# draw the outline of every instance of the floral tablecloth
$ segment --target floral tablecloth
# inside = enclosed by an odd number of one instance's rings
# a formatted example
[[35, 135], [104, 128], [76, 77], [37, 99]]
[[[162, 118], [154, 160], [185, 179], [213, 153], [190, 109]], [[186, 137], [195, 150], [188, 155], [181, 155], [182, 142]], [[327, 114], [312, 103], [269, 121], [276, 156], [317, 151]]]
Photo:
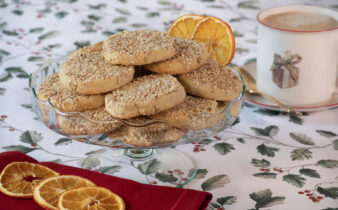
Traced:
[[[117, 1], [63, 0], [0, 0], [0, 147], [0, 151], [19, 150], [41, 161], [52, 161], [98, 171], [116, 176], [125, 166], [105, 161], [104, 156], [112, 150], [101, 147], [79, 143], [52, 132], [36, 119], [31, 109], [28, 85], [28, 75], [47, 59], [60, 57], [73, 50], [101, 40], [112, 34], [128, 29], [148, 28], [166, 31], [172, 21], [182, 14], [191, 13], [216, 16], [228, 22], [233, 29], [236, 39], [236, 54], [233, 64], [241, 65], [254, 61], [256, 56], [256, 38], [257, 32], [255, 16], [260, 9], [287, 3], [304, 3], [318, 5], [338, 9], [338, 2], [334, 0], [321, 1], [317, 0], [309, 1], [227, 0], [195, 0], [179, 1], [163, 0], [141, 1], [121, 0]], [[218, 135], [195, 144], [189, 144], [175, 147], [191, 156], [198, 166], [197, 178], [184, 187], [211, 192], [214, 197], [208, 209], [338, 209], [338, 109], [309, 113], [301, 117], [289, 115], [276, 111], [266, 110], [246, 104], [237, 121], [228, 129]], [[149, 184], [160, 184], [162, 180], [151, 179]], [[176, 180], [172, 179], [170, 185], [177, 185]]]

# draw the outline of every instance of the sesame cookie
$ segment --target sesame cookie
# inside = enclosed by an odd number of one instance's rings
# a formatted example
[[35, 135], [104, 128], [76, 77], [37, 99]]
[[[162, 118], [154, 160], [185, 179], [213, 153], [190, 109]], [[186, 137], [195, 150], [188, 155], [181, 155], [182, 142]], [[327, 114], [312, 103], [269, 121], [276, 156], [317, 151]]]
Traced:
[[80, 54], [88, 52], [98, 52], [103, 50], [103, 41], [99, 42], [98, 42], [92, 45], [81, 48], [69, 54], [68, 59], [71, 59], [77, 55]]
[[170, 108], [184, 101], [184, 99], [186, 94], [182, 85], [178, 82], [176, 78], [170, 75], [164, 74], [157, 74], [155, 75], [149, 75], [136, 78], [133, 81], [118, 89], [114, 90], [106, 95], [105, 100], [105, 106], [107, 111], [115, 117], [126, 119], [141, 115], [151, 115]]
[[125, 31], [111, 36], [105, 40], [103, 46], [104, 56], [106, 60], [113, 64], [130, 65], [143, 65], [169, 59], [175, 55], [174, 40], [165, 33], [163, 32], [147, 30], [138, 30], [134, 31]]
[[[146, 126], [142, 127], [138, 127], [126, 126], [124, 125], [114, 131], [108, 135], [111, 139], [121, 140], [128, 144], [132, 145], [136, 147], [148, 147], [167, 143], [176, 142], [188, 132], [184, 129], [180, 129], [172, 127], [163, 123], [156, 123]], [[148, 118], [142, 117], [137, 117], [127, 120], [131, 123], [138, 124], [142, 124], [150, 121]]]
[[219, 120], [218, 114], [220, 111], [220, 107], [217, 101], [191, 96], [186, 96], [184, 102], [173, 107], [167, 110], [161, 112], [154, 115], [149, 116], [150, 118], [155, 119], [163, 120], [169, 122], [171, 126], [179, 128], [191, 129], [196, 130], [200, 130], [205, 128], [214, 126]]
[[40, 85], [38, 89], [37, 94], [38, 99], [43, 100], [49, 100], [54, 107], [59, 110], [65, 112], [79, 112], [97, 108], [104, 106], [104, 95], [100, 94], [96, 95], [81, 95], [73, 91], [64, 88], [61, 83], [59, 78], [59, 74], [57, 73], [50, 76], [44, 81]]
[[225, 65], [219, 64], [213, 61], [209, 61], [208, 63], [202, 66], [195, 71], [184, 74], [178, 76], [178, 79], [185, 89], [187, 93], [204, 98], [208, 99], [224, 101], [233, 99], [237, 97], [240, 93], [242, 89], [240, 79], [229, 69]]
[[193, 71], [204, 64], [208, 61], [210, 55], [207, 50], [207, 48], [204, 43], [194, 41], [183, 38], [178, 37], [174, 37], [175, 45], [176, 52], [174, 57], [167, 60], [154, 63], [144, 66], [151, 71], [159, 73], [166, 73], [175, 75], [176, 74], [181, 74]]
[[[114, 121], [114, 117], [112, 117], [109, 113], [105, 111], [104, 107], [101, 108], [90, 110], [83, 112], [83, 117], [77, 116], [65, 116], [59, 115], [57, 118], [57, 124], [60, 129], [64, 133], [72, 135], [87, 135], [100, 134], [112, 131], [121, 125], [119, 122]], [[104, 121], [106, 122], [99, 122]]]
[[106, 62], [103, 56], [103, 52], [98, 51], [96, 52], [89, 51], [87, 52], [83, 52], [75, 55], [65, 63], [62, 66], [60, 72], [60, 80], [63, 85], [67, 88], [75, 91], [80, 94], [95, 94], [104, 93], [113, 90], [122, 86], [128, 83], [133, 79], [134, 71], [134, 66], [128, 66], [114, 65], [110, 63]]

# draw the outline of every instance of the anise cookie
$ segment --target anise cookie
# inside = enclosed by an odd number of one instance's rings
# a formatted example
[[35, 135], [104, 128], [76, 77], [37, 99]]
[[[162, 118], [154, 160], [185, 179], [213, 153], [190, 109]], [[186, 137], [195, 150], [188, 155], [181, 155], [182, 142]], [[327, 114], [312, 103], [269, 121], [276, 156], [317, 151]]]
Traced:
[[224, 101], [231, 100], [237, 97], [240, 93], [242, 89], [240, 79], [225, 65], [219, 64], [215, 62], [210, 60], [207, 64], [205, 64], [196, 70], [195, 71], [184, 74], [178, 76], [178, 79], [185, 89], [187, 93], [204, 98], [208, 99]]
[[59, 78], [59, 74], [57, 73], [50, 76], [44, 81], [40, 85], [38, 89], [37, 94], [38, 99], [43, 100], [49, 100], [54, 107], [61, 111], [66, 112], [80, 112], [101, 107], [104, 105], [104, 94], [90, 95], [81, 95], [71, 90], [65, 89], [62, 85]]
[[219, 119], [218, 114], [220, 111], [219, 103], [217, 101], [191, 96], [186, 96], [184, 102], [173, 107], [167, 110], [161, 112], [154, 115], [149, 116], [150, 118], [155, 119], [163, 120], [169, 122], [171, 126], [188, 129], [199, 130], [209, 127], [211, 127], [215, 125]]
[[203, 43], [178, 37], [174, 38], [175, 43], [175, 47], [176, 51], [175, 56], [167, 60], [154, 63], [146, 65], [145, 67], [150, 70], [154, 72], [161, 73], [166, 73], [175, 75], [176, 74], [181, 74], [193, 71], [207, 62], [210, 54], [208, 53], [206, 45]]
[[134, 66], [128, 66], [114, 65], [108, 62], [106, 62], [103, 56], [103, 52], [93, 52], [89, 51], [75, 55], [65, 63], [62, 66], [60, 72], [60, 80], [63, 85], [67, 88], [75, 91], [80, 94], [96, 94], [108, 92], [124, 85], [131, 81], [133, 79], [134, 71]]
[[[110, 138], [123, 141], [128, 144], [132, 145], [136, 147], [148, 147], [161, 144], [176, 142], [187, 133], [187, 130], [172, 127], [163, 123], [157, 123], [146, 126], [138, 127], [128, 126], [124, 125], [118, 128], [108, 135]], [[150, 119], [143, 117], [137, 117], [128, 120], [128, 122], [135, 124], [143, 124], [149, 122]]]
[[126, 119], [142, 115], [151, 115], [170, 108], [184, 101], [184, 99], [186, 94], [182, 85], [178, 82], [176, 78], [170, 75], [164, 74], [158, 74], [154, 75], [149, 75], [136, 78], [131, 82], [122, 87], [112, 91], [105, 96], [105, 106], [107, 111], [112, 115], [116, 117]]
[[86, 46], [77, 50], [76, 50], [69, 54], [68, 59], [71, 59], [77, 55], [80, 54], [88, 52], [98, 52], [103, 50], [103, 41], [101, 41], [89, 46]]
[[137, 30], [135, 31], [125, 31], [111, 36], [105, 40], [103, 46], [104, 56], [106, 60], [113, 64], [130, 65], [143, 65], [169, 59], [175, 55], [175, 50], [174, 43], [173, 39], [163, 32], [148, 30]]
[[106, 111], [104, 107], [100, 108], [86, 111], [84, 111], [82, 116], [65, 116], [59, 115], [57, 118], [57, 125], [62, 131], [64, 133], [72, 135], [86, 135], [99, 134], [108, 132], [112, 131], [121, 125], [120, 123], [116, 122], [112, 116]]

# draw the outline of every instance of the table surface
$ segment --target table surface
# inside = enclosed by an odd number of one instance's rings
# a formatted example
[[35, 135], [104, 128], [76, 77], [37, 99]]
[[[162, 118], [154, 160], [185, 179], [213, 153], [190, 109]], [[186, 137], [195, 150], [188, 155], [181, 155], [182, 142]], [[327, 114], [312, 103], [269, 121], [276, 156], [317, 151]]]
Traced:
[[[47, 59], [60, 57], [75, 49], [103, 39], [112, 34], [127, 29], [145, 28], [166, 31], [171, 22], [180, 15], [191, 13], [216, 16], [230, 23], [236, 38], [236, 54], [232, 64], [242, 65], [255, 60], [257, 27], [255, 16], [260, 9], [296, 1], [286, 1], [248, 0], [244, 1], [204, 0], [173, 1], [169, 0], [138, 1], [124, 0], [116, 1], [38, 0], [1, 0], [0, 5], [0, 138], [0, 151], [17, 150], [24, 152], [40, 161], [55, 161], [60, 163], [118, 175], [124, 166], [105, 161], [103, 157], [110, 149], [76, 142], [52, 132], [36, 119], [31, 109], [27, 76]], [[310, 113], [300, 117], [292, 116], [276, 111], [270, 111], [249, 105], [245, 105], [236, 124], [206, 141], [201, 142], [197, 151], [194, 144], [181, 145], [175, 148], [186, 153], [197, 163], [198, 175], [186, 188], [210, 191], [214, 196], [209, 209], [338, 209], [338, 109], [334, 109]], [[337, 1], [315, 1], [297, 1], [297, 3], [308, 3], [338, 9]], [[319, 197], [313, 202], [307, 194]]]

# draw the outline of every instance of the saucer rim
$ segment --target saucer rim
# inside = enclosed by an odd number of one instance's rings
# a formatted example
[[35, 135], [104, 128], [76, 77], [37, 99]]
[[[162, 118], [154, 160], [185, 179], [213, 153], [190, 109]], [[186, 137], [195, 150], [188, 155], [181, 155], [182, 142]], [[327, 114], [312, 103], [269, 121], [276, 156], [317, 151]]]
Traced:
[[[338, 107], [338, 95], [336, 94], [335, 94], [326, 102], [316, 105], [293, 106], [289, 107], [297, 111], [307, 112], [323, 110], [327, 110], [333, 108]], [[273, 105], [262, 102], [262, 100], [257, 100], [253, 99], [255, 98], [264, 99], [264, 97], [257, 95], [253, 97], [249, 94], [245, 93], [244, 101], [250, 104], [254, 105], [273, 110], [282, 111], [284, 111], [282, 109], [275, 105]], [[251, 64], [252, 65], [257, 63], [254, 61], [249, 63], [248, 63], [241, 66], [241, 68], [243, 68], [246, 70], [256, 78], [256, 69], [256, 65], [254, 65], [255, 67], [254, 69], [246, 69], [247, 65]], [[338, 89], [338, 82], [337, 80], [336, 86]], [[333, 101], [332, 102], [333, 99], [337, 99]]]

